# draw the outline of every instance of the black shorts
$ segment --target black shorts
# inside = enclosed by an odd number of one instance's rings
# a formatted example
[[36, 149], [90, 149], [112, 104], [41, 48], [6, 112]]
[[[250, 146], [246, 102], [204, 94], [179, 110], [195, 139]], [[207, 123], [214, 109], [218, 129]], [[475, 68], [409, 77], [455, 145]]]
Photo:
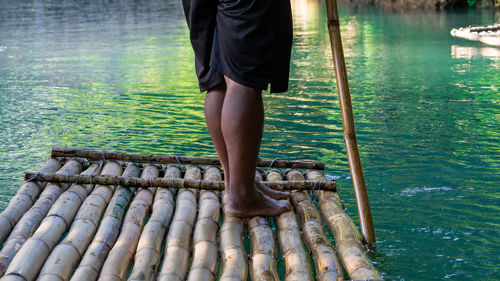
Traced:
[[264, 90], [271, 84], [270, 92], [283, 92], [288, 90], [288, 84], [292, 38], [292, 22], [291, 9], [289, 0], [182, 0], [185, 14], [190, 32], [190, 40], [195, 53], [195, 65], [201, 91], [205, 91], [224, 81], [224, 75], [236, 82], [254, 88]]

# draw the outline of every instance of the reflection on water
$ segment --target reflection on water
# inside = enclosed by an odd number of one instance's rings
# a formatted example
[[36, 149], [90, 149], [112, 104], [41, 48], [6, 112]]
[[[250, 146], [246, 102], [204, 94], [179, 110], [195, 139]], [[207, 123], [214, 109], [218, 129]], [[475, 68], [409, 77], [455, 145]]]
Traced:
[[[451, 37], [448, 32], [452, 27], [492, 23], [494, 15], [486, 13], [392, 13], [371, 8], [361, 9], [342, 8], [340, 12], [342, 32], [362, 160], [368, 185], [378, 241], [377, 250], [371, 257], [387, 280], [498, 280], [500, 269], [495, 258], [500, 250], [498, 210], [500, 197], [498, 193], [500, 148], [498, 124], [498, 90], [500, 86], [499, 60], [494, 49]], [[0, 1], [0, 161], [0, 209], [4, 208], [19, 185], [24, 171], [36, 169], [53, 146], [110, 149], [135, 153], [167, 153], [197, 156], [215, 156], [203, 119], [203, 95], [198, 93], [189, 38], [179, 0], [153, 1]], [[342, 137], [342, 128], [334, 81], [324, 2], [313, 0], [293, 0], [294, 26], [294, 44], [291, 67], [290, 92], [281, 94], [265, 94], [266, 121], [261, 156], [270, 158], [309, 159], [327, 162], [329, 174], [336, 177], [349, 214], [356, 218], [356, 211]]]
[[470, 59], [476, 56], [488, 58], [496, 61], [500, 61], [500, 48], [490, 47], [473, 47], [469, 46], [451, 45], [451, 56], [456, 59]]

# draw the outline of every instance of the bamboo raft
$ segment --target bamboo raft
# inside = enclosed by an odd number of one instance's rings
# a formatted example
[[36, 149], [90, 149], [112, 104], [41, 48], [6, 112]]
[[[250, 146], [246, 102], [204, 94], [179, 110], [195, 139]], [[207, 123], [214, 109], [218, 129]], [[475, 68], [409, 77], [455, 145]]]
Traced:
[[463, 28], [453, 29], [450, 32], [452, 36], [469, 40], [474, 41], [478, 41], [488, 45], [495, 46], [500, 46], [500, 24], [492, 24], [494, 25], [471, 27], [471, 26]]
[[320, 163], [296, 161], [262, 160], [257, 163], [265, 168], [257, 170], [256, 179], [276, 189], [291, 191], [291, 210], [273, 218], [257, 217], [242, 219], [224, 214], [223, 175], [217, 162], [210, 158], [173, 157], [124, 154], [82, 150], [55, 150], [37, 173], [27, 173], [27, 179], [0, 215], [0, 281], [63, 280], [197, 280], [381, 280], [380, 275], [367, 258], [362, 238], [352, 220], [345, 212], [333, 181], [327, 181], [321, 171], [325, 167]]

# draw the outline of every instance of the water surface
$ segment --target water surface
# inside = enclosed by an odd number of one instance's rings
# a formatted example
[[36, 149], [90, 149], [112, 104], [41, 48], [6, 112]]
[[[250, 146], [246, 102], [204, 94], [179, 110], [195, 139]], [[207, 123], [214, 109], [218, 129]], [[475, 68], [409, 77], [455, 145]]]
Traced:
[[[341, 8], [341, 25], [362, 160], [368, 185], [378, 242], [370, 257], [387, 280], [499, 280], [500, 227], [499, 212], [500, 153], [499, 128], [500, 49], [450, 37], [449, 31], [452, 27], [493, 23], [496, 17], [488, 12], [414, 13], [403, 14], [374, 9]], [[179, 1], [12, 1], [2, 0], [0, 13], [0, 210], [4, 209], [22, 181], [24, 171], [38, 169], [52, 147], [73, 147], [114, 150], [135, 153], [155, 153], [197, 156], [216, 156], [203, 120], [203, 95], [198, 93], [189, 38]], [[336, 178], [348, 212], [357, 221], [356, 209], [346, 160], [323, 2], [294, 0], [294, 43], [289, 93], [265, 94], [266, 121], [261, 156], [268, 158], [307, 159], [327, 162], [328, 173]]]

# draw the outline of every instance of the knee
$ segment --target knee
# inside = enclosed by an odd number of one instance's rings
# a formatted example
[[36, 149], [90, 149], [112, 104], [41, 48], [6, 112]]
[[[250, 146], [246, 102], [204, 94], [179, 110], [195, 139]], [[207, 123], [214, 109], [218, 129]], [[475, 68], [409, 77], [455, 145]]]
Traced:
[[225, 76], [226, 83], [227, 87], [227, 92], [230, 93], [247, 94], [259, 96], [261, 94], [262, 90], [250, 87], [239, 83], [235, 81], [230, 79], [229, 77]]
[[207, 90], [207, 94], [225, 94], [227, 88], [226, 83], [225, 81], [224, 81]]

